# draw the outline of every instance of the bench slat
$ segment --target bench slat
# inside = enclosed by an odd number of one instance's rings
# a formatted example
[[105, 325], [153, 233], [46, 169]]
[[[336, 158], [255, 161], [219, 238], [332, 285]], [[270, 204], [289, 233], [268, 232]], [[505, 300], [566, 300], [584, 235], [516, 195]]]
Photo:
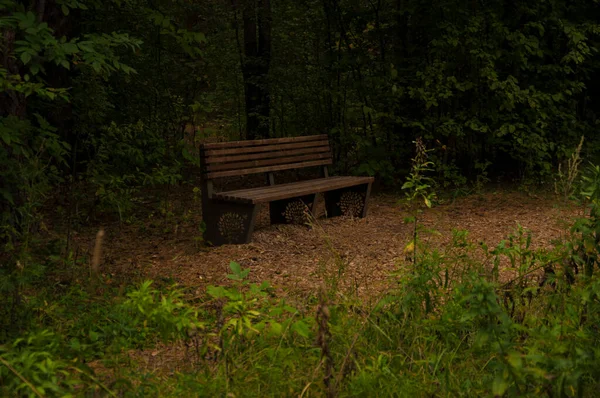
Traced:
[[299, 168], [328, 165], [332, 164], [332, 158], [322, 160], [302, 162], [285, 164], [281, 165], [272, 166], [260, 167], [245, 169], [240, 169], [227, 171], [223, 171], [211, 172], [206, 173], [206, 178], [210, 179], [215, 178], [223, 177], [244, 175], [258, 173], [262, 173], [285, 170]]
[[335, 177], [323, 178], [274, 186], [234, 191], [217, 193], [213, 194], [215, 199], [244, 203], [251, 203], [255, 204], [269, 202], [274, 200], [287, 199], [313, 193], [317, 193], [359, 185], [373, 182], [373, 177], [359, 177], [345, 176], [343, 177]]
[[303, 192], [307, 190], [312, 190], [333, 185], [336, 186], [342, 181], [346, 181], [346, 177], [331, 177], [329, 178], [323, 178], [312, 180], [289, 183], [279, 185], [263, 187], [251, 189], [235, 191], [216, 193], [215, 195], [220, 198], [231, 201], [244, 201], [253, 202], [262, 198], [269, 197], [278, 197], [282, 195], [290, 195], [293, 197], [297, 191]]
[[300, 143], [280, 144], [268, 145], [228, 149], [204, 150], [202, 154], [205, 157], [227, 155], [232, 155], [248, 153], [271, 152], [289, 149], [294, 149], [314, 147], [325, 147], [329, 148], [329, 144], [328, 140], [318, 140], [320, 141], [298, 142]]
[[[344, 176], [340, 177], [333, 177], [316, 180], [312, 180], [312, 184], [298, 187], [290, 186], [283, 189], [263, 192], [254, 192], [247, 196], [252, 200], [258, 203], [273, 200], [272, 198], [285, 198], [298, 196], [310, 193], [322, 192], [330, 190], [342, 188], [350, 186], [359, 185], [370, 181], [369, 177], [361, 177]], [[300, 195], [296, 192], [300, 190]]]
[[[285, 187], [290, 185], [301, 184], [308, 184], [309, 182], [314, 183], [318, 181], [324, 180], [324, 178], [316, 178], [318, 179], [300, 181], [289, 183], [281, 184], [270, 186], [263, 186], [232, 191], [218, 192], [214, 194], [222, 197], [226, 196], [232, 198], [251, 197], [253, 193], [261, 191], [281, 189]], [[329, 177], [332, 178], [343, 178], [341, 177]]]
[[243, 162], [227, 163], [216, 164], [208, 165], [207, 168], [209, 172], [226, 170], [240, 169], [282, 164], [295, 163], [311, 160], [329, 159], [331, 155], [327, 153], [318, 153], [314, 154], [311, 154], [299, 156], [285, 157], [271, 159], [250, 161]]
[[311, 186], [330, 183], [336, 179], [346, 178], [344, 177], [330, 177], [328, 178], [321, 178], [310, 180], [300, 181], [289, 183], [280, 184], [272, 186], [265, 186], [240, 190], [217, 193], [221, 197], [226, 197], [231, 199], [238, 198], [252, 198], [268, 193], [276, 193], [280, 191], [285, 191], [295, 187]]
[[216, 163], [237, 162], [249, 160], [255, 160], [276, 158], [314, 153], [318, 153], [329, 152], [329, 146], [324, 146], [322, 147], [311, 147], [292, 150], [283, 150], [272, 152], [267, 152], [251, 154], [247, 154], [236, 156], [209, 156], [204, 159], [205, 164], [208, 165]]
[[328, 138], [326, 134], [316, 135], [296, 137], [290, 137], [270, 139], [254, 140], [236, 141], [216, 143], [208, 143], [204, 144], [204, 148], [209, 149], [215, 149], [247, 147], [252, 146], [268, 145], [285, 143], [289, 143], [310, 141], [323, 140]]

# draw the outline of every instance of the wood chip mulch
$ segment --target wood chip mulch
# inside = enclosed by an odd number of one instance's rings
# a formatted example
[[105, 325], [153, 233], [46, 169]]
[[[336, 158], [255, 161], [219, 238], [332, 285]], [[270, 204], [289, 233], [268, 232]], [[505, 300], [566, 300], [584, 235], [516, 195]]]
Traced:
[[[340, 281], [341, 287], [363, 298], [373, 298], [388, 285], [389, 275], [400, 267], [411, 266], [405, 259], [404, 249], [411, 236], [412, 226], [403, 222], [408, 213], [397, 197], [381, 194], [371, 197], [368, 218], [319, 218], [316, 226], [290, 225], [268, 225], [268, 208], [263, 208], [251, 243], [243, 245], [226, 245], [214, 248], [200, 246], [195, 242], [193, 228], [180, 228], [177, 233], [139, 234], [133, 226], [107, 227], [107, 239], [105, 243], [103, 272], [134, 279], [149, 279], [168, 282], [174, 281], [201, 295], [208, 284], [217, 285], [230, 283], [228, 277], [230, 260], [250, 269], [250, 279], [255, 282], [268, 281], [274, 286], [278, 294], [306, 297], [316, 293], [326, 275], [335, 275], [342, 265], [344, 273]], [[465, 197], [424, 211], [421, 217], [422, 225], [440, 232], [427, 237], [434, 245], [448, 243], [453, 229], [467, 229], [472, 242], [483, 241], [491, 247], [497, 244], [520, 225], [531, 231], [534, 247], [550, 247], [553, 240], [566, 235], [566, 228], [572, 217], [582, 213], [580, 208], [558, 204], [557, 199], [551, 196], [499, 191]], [[90, 248], [94, 235], [81, 233], [76, 240]]]

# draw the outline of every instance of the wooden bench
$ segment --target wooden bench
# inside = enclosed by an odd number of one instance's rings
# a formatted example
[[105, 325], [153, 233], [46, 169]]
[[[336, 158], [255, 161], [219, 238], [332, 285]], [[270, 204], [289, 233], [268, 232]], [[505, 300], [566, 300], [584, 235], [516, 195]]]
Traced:
[[[324, 194], [327, 217], [342, 215], [365, 217], [367, 213], [367, 203], [373, 181], [373, 177], [329, 176], [327, 166], [333, 163], [327, 135], [309, 136], [202, 144], [200, 150], [200, 159], [202, 170], [202, 204], [203, 218], [206, 225], [205, 240], [215, 245], [230, 243], [248, 243], [251, 238], [257, 213], [257, 204], [270, 203], [270, 222], [277, 223], [305, 222], [306, 210], [314, 211], [317, 194]], [[225, 192], [213, 192], [213, 179], [225, 177], [246, 175], [264, 172], [266, 176], [266, 186]], [[308, 167], [320, 167], [320, 178], [304, 181], [281, 184], [275, 184], [274, 172]]]

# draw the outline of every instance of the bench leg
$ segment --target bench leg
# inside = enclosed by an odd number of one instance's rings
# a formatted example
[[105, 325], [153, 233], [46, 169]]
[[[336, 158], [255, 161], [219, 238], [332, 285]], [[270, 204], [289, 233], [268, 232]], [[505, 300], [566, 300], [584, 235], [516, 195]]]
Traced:
[[275, 201], [271, 202], [269, 207], [270, 211], [270, 218], [271, 224], [283, 223], [296, 224], [304, 224], [308, 222], [307, 211], [313, 215], [316, 194], [312, 194], [299, 197]]
[[204, 217], [206, 227], [205, 240], [215, 246], [226, 244], [238, 244], [249, 243], [254, 229], [255, 221], [258, 209], [256, 205], [250, 204], [224, 203], [211, 203], [207, 209], [207, 213]]
[[371, 183], [351, 187], [325, 192], [324, 196], [326, 208], [327, 217], [344, 216], [358, 217], [362, 218], [367, 216], [368, 202], [371, 189]]

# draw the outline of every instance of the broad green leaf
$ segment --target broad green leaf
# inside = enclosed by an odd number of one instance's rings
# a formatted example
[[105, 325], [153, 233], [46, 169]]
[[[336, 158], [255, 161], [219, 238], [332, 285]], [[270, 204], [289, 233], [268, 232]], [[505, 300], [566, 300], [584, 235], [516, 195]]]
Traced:
[[282, 333], [282, 325], [279, 323], [275, 322], [271, 322], [270, 325], [270, 330], [272, 334], [277, 335], [281, 335]]
[[231, 261], [233, 262], [230, 262], [230, 268], [235, 275], [240, 276], [241, 272], [241, 267], [239, 263], [235, 262]]
[[71, 42], [67, 43], [66, 43], [62, 46], [64, 51], [69, 54], [73, 54], [78, 52], [79, 51], [79, 47], [75, 43]]
[[494, 380], [492, 386], [492, 394], [497, 397], [503, 396], [506, 391], [507, 390], [509, 385], [507, 381], [503, 378], [501, 374], [498, 374]]
[[214, 298], [220, 298], [225, 297], [225, 291], [224, 287], [220, 286], [217, 287], [210, 285], [207, 288], [207, 293]]
[[295, 332], [299, 335], [307, 339], [310, 335], [310, 329], [307, 324], [304, 321], [300, 320], [291, 325], [291, 330]]
[[28, 52], [23, 52], [20, 58], [24, 65], [26, 65], [31, 59], [32, 58], [30, 53]]

